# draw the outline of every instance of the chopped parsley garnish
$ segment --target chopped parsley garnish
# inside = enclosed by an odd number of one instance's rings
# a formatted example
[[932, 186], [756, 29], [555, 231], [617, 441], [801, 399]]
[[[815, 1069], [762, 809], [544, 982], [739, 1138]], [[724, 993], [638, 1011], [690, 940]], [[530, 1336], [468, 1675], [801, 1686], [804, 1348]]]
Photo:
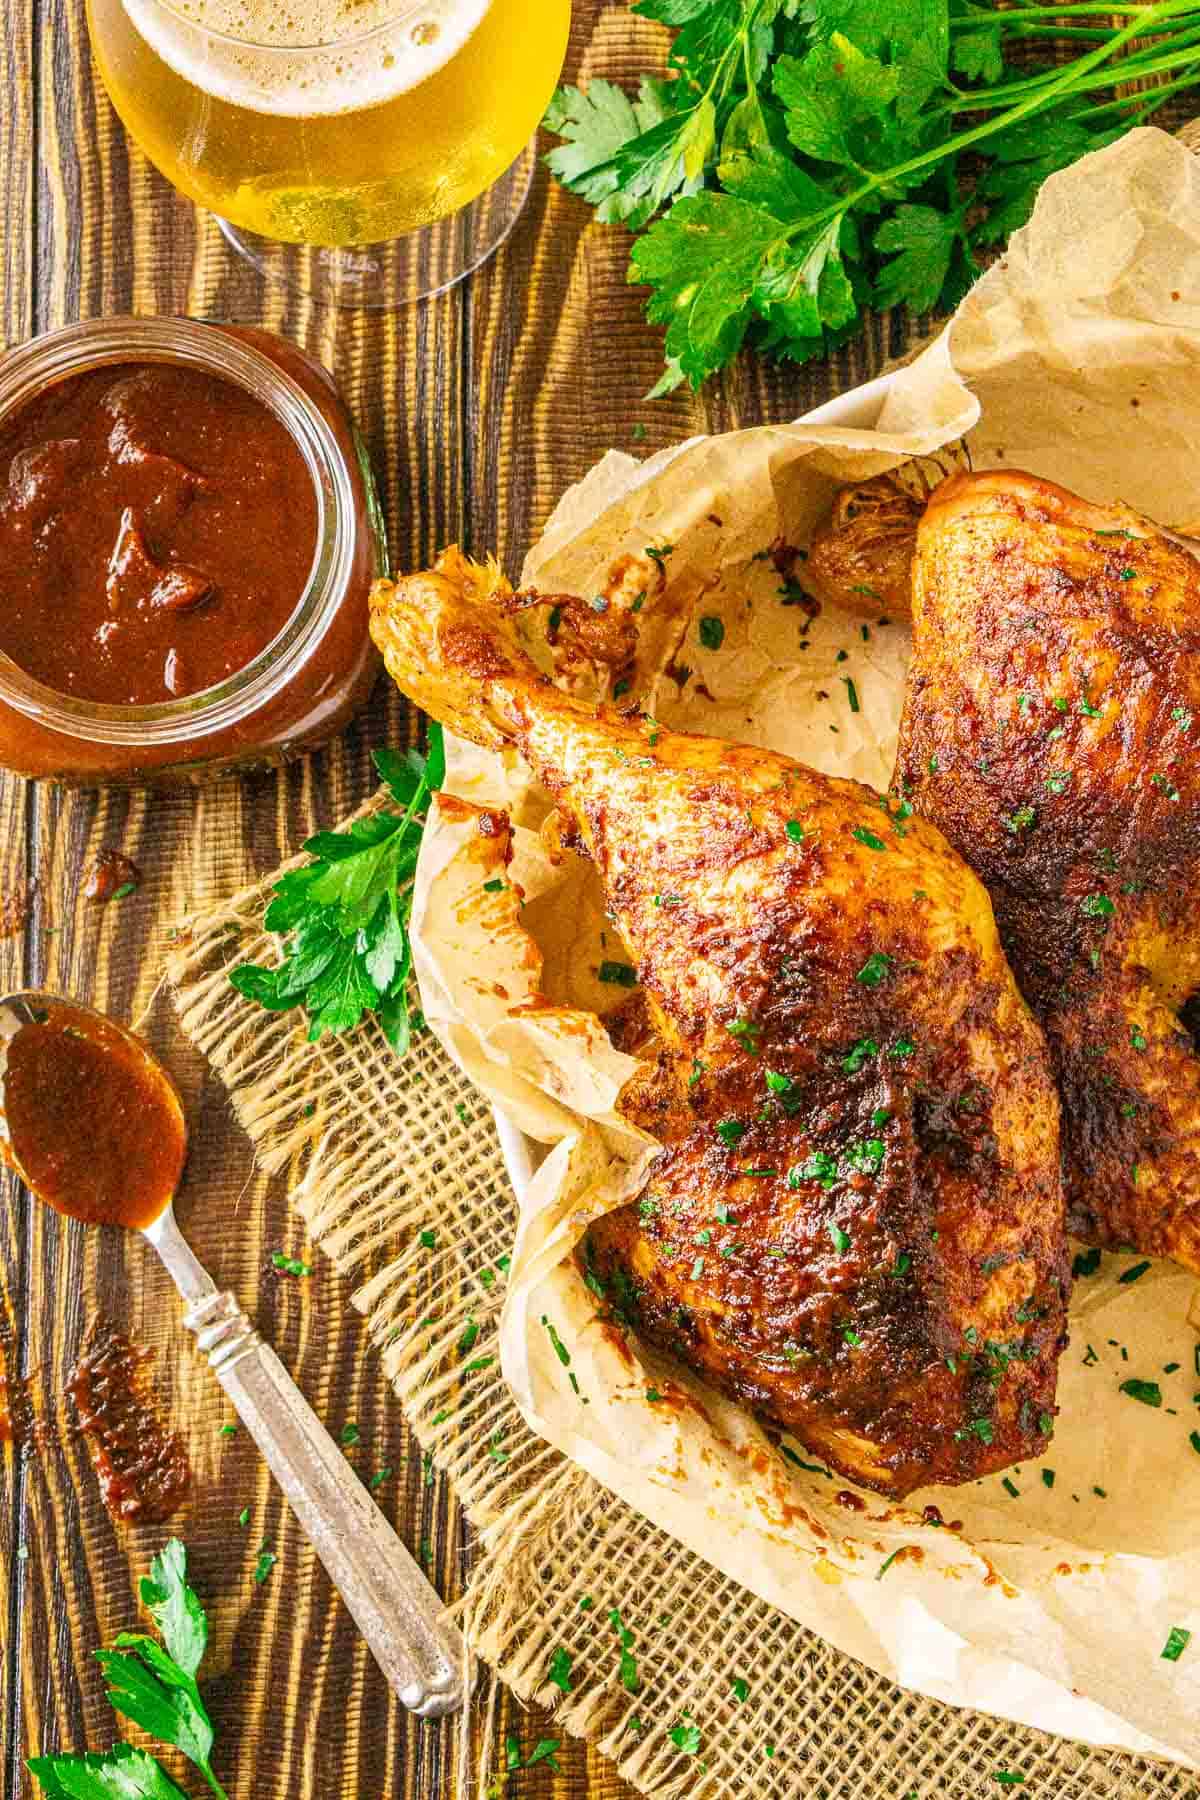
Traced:
[[1072, 1275], [1074, 1279], [1091, 1275], [1097, 1272], [1101, 1263], [1101, 1251], [1096, 1247], [1074, 1256], [1072, 1268]]
[[985, 1417], [980, 1417], [971, 1421], [966, 1425], [955, 1430], [954, 1435], [955, 1440], [962, 1441], [973, 1435], [979, 1438], [984, 1444], [989, 1445], [993, 1442], [994, 1433], [992, 1421]]
[[637, 985], [637, 974], [633, 966], [625, 962], [613, 961], [601, 961], [598, 972], [598, 978], [603, 983], [631, 988]]
[[786, 1094], [791, 1092], [793, 1084], [790, 1078], [784, 1074], [767, 1068], [764, 1072], [765, 1083], [769, 1091], [776, 1094]]
[[752, 1021], [739, 1018], [727, 1024], [726, 1028], [732, 1037], [737, 1038], [748, 1053], [756, 1056], [759, 1052], [762, 1027]]
[[1144, 1052], [1147, 1047], [1147, 1041], [1141, 1030], [1137, 1026], [1131, 1027], [1130, 1042], [1132, 1047], [1139, 1052]]
[[1103, 894], [1094, 894], [1085, 897], [1081, 903], [1081, 910], [1087, 917], [1112, 917], [1116, 911], [1115, 903], [1107, 896]]
[[842, 1068], [848, 1074], [855, 1073], [878, 1054], [878, 1045], [873, 1039], [865, 1038], [857, 1041], [843, 1059]]
[[1141, 1278], [1151, 1267], [1149, 1260], [1144, 1260], [1121, 1272], [1117, 1280], [1121, 1284], [1129, 1284]]
[[500, 878], [494, 878], [487, 881], [483, 884], [483, 891], [491, 893], [503, 891], [506, 883]]
[[869, 987], [878, 986], [891, 971], [894, 959], [887, 953], [877, 951], [871, 953], [855, 977], [856, 982]]
[[848, 703], [851, 713], [860, 713], [861, 709], [859, 698], [854, 680], [845, 676], [841, 678], [846, 686]]
[[1036, 810], [1030, 805], [1024, 805], [1009, 815], [1001, 815], [1002, 822], [1007, 830], [1014, 835], [1033, 826], [1036, 820]]
[[1056, 1472], [1050, 1468], [1043, 1468], [1041, 1471], [1041, 1478], [1044, 1485], [1047, 1489], [1052, 1489], [1054, 1485], [1056, 1477]]
[[1061, 794], [1067, 787], [1071, 779], [1071, 771], [1057, 771], [1047, 777], [1044, 784], [1047, 790], [1054, 794]]
[[887, 1556], [876, 1572], [875, 1579], [880, 1581], [887, 1572], [900, 1556], [903, 1546], [901, 1546]]
[[881, 1139], [873, 1138], [847, 1147], [846, 1156], [851, 1167], [855, 1172], [873, 1175], [877, 1174], [882, 1165], [885, 1154], [885, 1145]]
[[562, 1342], [554, 1325], [546, 1315], [542, 1315], [541, 1322], [546, 1331], [556, 1356], [562, 1366], [569, 1368], [571, 1361], [570, 1353]]
[[722, 620], [715, 616], [704, 616], [699, 620], [698, 635], [702, 646], [713, 651], [721, 649], [725, 636], [725, 627]]
[[826, 1191], [836, 1185], [838, 1178], [838, 1167], [836, 1158], [823, 1151], [816, 1151], [802, 1164], [793, 1165], [787, 1176], [788, 1186], [794, 1190], [800, 1187], [804, 1181], [817, 1180]]
[[341, 1427], [340, 1440], [343, 1446], [353, 1446], [358, 1444], [361, 1436], [359, 1426], [353, 1422], [348, 1422]]
[[313, 1272], [312, 1266], [298, 1258], [290, 1257], [279, 1251], [273, 1251], [271, 1258], [272, 1265], [279, 1271], [297, 1278], [305, 1278], [311, 1276]]
[[1161, 1389], [1157, 1381], [1150, 1381], [1137, 1378], [1130, 1378], [1120, 1384], [1119, 1391], [1149, 1406], [1156, 1408], [1161, 1407], [1162, 1403]]
[[849, 1249], [852, 1241], [850, 1235], [834, 1223], [830, 1221], [827, 1226], [827, 1230], [835, 1249], [842, 1255]]
[[720, 1121], [716, 1127], [716, 1134], [726, 1146], [731, 1148], [736, 1145], [749, 1129], [746, 1125], [731, 1118]]
[[748, 1682], [742, 1677], [731, 1677], [731, 1689], [734, 1699], [741, 1703], [747, 1699], [750, 1691]]
[[668, 1734], [672, 1742], [681, 1753], [690, 1756], [699, 1755], [702, 1740], [699, 1727], [693, 1724], [680, 1724], [673, 1727]]
[[1180, 798], [1179, 791], [1165, 774], [1155, 773], [1150, 778], [1151, 784], [1165, 792], [1168, 799], [1173, 802], [1178, 802]]
[[1165, 1644], [1160, 1654], [1160, 1659], [1175, 1662], [1179, 1660], [1189, 1643], [1192, 1634], [1189, 1630], [1178, 1626], [1173, 1626], [1170, 1630]]
[[547, 1678], [550, 1683], [556, 1686], [565, 1694], [569, 1694], [572, 1690], [571, 1671], [573, 1658], [564, 1647], [558, 1646], [552, 1653]]
[[852, 836], [859, 842], [870, 849], [883, 852], [887, 847], [885, 843], [877, 834], [865, 827], [859, 826], [853, 829]]
[[1020, 1491], [1009, 1477], [1005, 1476], [1002, 1481], [1002, 1485], [1007, 1493], [1012, 1497], [1020, 1497]]

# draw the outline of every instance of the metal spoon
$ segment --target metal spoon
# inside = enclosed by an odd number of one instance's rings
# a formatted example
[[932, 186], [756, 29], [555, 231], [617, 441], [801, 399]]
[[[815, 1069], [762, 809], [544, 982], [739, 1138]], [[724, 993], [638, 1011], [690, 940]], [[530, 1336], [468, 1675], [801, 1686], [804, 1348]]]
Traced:
[[[456, 1711], [463, 1704], [465, 1656], [460, 1632], [441, 1615], [440, 1599], [269, 1346], [264, 1343], [231, 1292], [219, 1292], [185, 1240], [176, 1222], [171, 1192], [155, 1218], [140, 1228], [163, 1262], [186, 1305], [184, 1319], [290, 1503], [394, 1692], [407, 1709], [429, 1718]], [[12, 1041], [25, 1026], [44, 1023], [57, 1007], [90, 1018], [134, 1051], [161, 1104], [160, 1123], [186, 1136], [179, 1096], [165, 1071], [141, 1040], [93, 1009], [42, 992], [22, 991], [0, 999], [0, 1134], [6, 1158], [32, 1191], [45, 1200], [16, 1153], [8, 1120], [6, 1080]], [[49, 1202], [69, 1213], [69, 1204], [61, 1199]], [[87, 1132], [87, 1117], [78, 1117], [79, 1131]], [[130, 1162], [136, 1158], [137, 1144], [129, 1143]]]

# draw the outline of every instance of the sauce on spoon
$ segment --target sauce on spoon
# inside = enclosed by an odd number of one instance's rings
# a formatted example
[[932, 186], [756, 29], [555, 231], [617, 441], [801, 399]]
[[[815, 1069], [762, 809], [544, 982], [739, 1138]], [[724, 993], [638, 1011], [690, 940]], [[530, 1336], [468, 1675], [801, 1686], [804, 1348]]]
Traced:
[[144, 1228], [157, 1218], [176, 1190], [186, 1154], [186, 1126], [179, 1096], [163, 1071], [125, 1032], [88, 1009], [53, 1000], [16, 1032], [8, 1044], [2, 1091], [11, 1160], [38, 1197], [61, 1212], [85, 1223]]

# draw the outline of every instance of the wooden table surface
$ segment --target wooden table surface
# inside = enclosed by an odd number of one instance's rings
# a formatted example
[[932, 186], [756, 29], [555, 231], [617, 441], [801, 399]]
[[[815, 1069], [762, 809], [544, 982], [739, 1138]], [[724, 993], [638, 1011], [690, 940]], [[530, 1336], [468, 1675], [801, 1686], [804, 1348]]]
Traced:
[[[661, 342], [623, 278], [628, 242], [538, 175], [527, 210], [502, 254], [450, 294], [380, 317], [323, 311], [264, 284], [227, 251], [213, 223], [174, 193], [123, 136], [91, 65], [82, 0], [8, 0], [0, 52], [0, 218], [4, 339], [10, 345], [77, 318], [130, 311], [222, 316], [270, 325], [305, 344], [333, 370], [365, 430], [383, 491], [395, 564], [413, 568], [450, 540], [497, 551], [512, 572], [559, 494], [607, 447], [652, 451], [685, 435], [795, 415], [866, 377], [904, 349], [912, 321], [879, 318], [835, 360], [795, 370], [746, 359], [702, 395], [643, 402], [661, 367]], [[218, 1732], [215, 1769], [236, 1800], [434, 1800], [475, 1791], [458, 1768], [454, 1723], [416, 1723], [393, 1700], [245, 1435], [222, 1437], [223, 1401], [188, 1344], [167, 1280], [138, 1241], [83, 1229], [38, 1208], [5, 1176], [0, 1215], [0, 1332], [9, 1369], [27, 1378], [39, 1424], [34, 1445], [0, 1460], [0, 1560], [5, 1584], [0, 1685], [5, 1796], [31, 1793], [24, 1757], [50, 1748], [103, 1748], [119, 1734], [91, 1650], [139, 1622], [135, 1583], [164, 1532], [113, 1527], [104, 1510], [63, 1384], [91, 1323], [105, 1315], [155, 1347], [154, 1379], [187, 1437], [196, 1476], [194, 1497], [175, 1521], [216, 1624], [207, 1691]], [[382, 682], [369, 708], [339, 743], [287, 769], [175, 794], [70, 793], [0, 777], [0, 895], [27, 901], [25, 926], [0, 942], [0, 984], [67, 991], [144, 1026], [184, 1086], [195, 1142], [179, 1215], [217, 1283], [235, 1289], [329, 1425], [358, 1424], [357, 1467], [395, 1470], [378, 1494], [410, 1546], [429, 1536], [437, 1585], [455, 1594], [471, 1557], [470, 1537], [443, 1482], [426, 1489], [399, 1407], [384, 1385], [344, 1286], [321, 1261], [307, 1282], [273, 1276], [271, 1249], [305, 1250], [283, 1183], [262, 1181], [216, 1083], [181, 1038], [158, 982], [171, 921], [269, 871], [315, 827], [335, 821], [371, 789], [370, 749], [412, 734], [400, 697]], [[662, 39], [618, 3], [576, 0], [568, 68], [630, 78], [652, 62]], [[558, 1775], [545, 1768], [511, 1778], [506, 1794], [611, 1797], [629, 1793], [596, 1755], [564, 1742]], [[83, 900], [83, 876], [99, 848], [122, 848], [145, 873], [137, 895], [102, 907]], [[474, 1734], [516, 1732], [527, 1750], [554, 1726], [505, 1702]], [[267, 1537], [280, 1558], [266, 1583], [253, 1583], [254, 1551]]]

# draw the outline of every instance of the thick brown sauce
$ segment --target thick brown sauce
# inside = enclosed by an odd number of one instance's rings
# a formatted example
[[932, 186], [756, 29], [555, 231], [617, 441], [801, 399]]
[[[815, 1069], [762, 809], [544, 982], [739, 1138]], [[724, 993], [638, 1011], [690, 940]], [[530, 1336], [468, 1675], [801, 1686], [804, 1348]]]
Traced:
[[103, 1320], [94, 1327], [81, 1358], [68, 1379], [68, 1390], [74, 1402], [108, 1512], [118, 1520], [156, 1523], [168, 1518], [186, 1496], [192, 1476], [183, 1440], [167, 1424], [150, 1386], [147, 1365], [152, 1353]]
[[301, 599], [314, 557], [318, 514], [313, 483], [302, 454], [283, 423], [241, 387], [202, 371], [171, 364], [115, 365], [68, 377], [29, 401], [0, 425], [0, 649], [26, 672], [60, 693], [115, 705], [144, 705], [195, 693], [244, 668], [277, 634]]
[[3, 1083], [3, 1100], [13, 1161], [39, 1198], [82, 1222], [144, 1227], [159, 1215], [176, 1190], [186, 1153], [186, 1128], [180, 1100], [164, 1073], [110, 1022], [65, 1002], [51, 1002], [40, 1020], [22, 1026], [9, 1043]]
[[136, 890], [141, 882], [141, 871], [134, 862], [117, 849], [107, 849], [99, 853], [88, 874], [83, 891], [86, 901], [105, 904], [123, 890]]

